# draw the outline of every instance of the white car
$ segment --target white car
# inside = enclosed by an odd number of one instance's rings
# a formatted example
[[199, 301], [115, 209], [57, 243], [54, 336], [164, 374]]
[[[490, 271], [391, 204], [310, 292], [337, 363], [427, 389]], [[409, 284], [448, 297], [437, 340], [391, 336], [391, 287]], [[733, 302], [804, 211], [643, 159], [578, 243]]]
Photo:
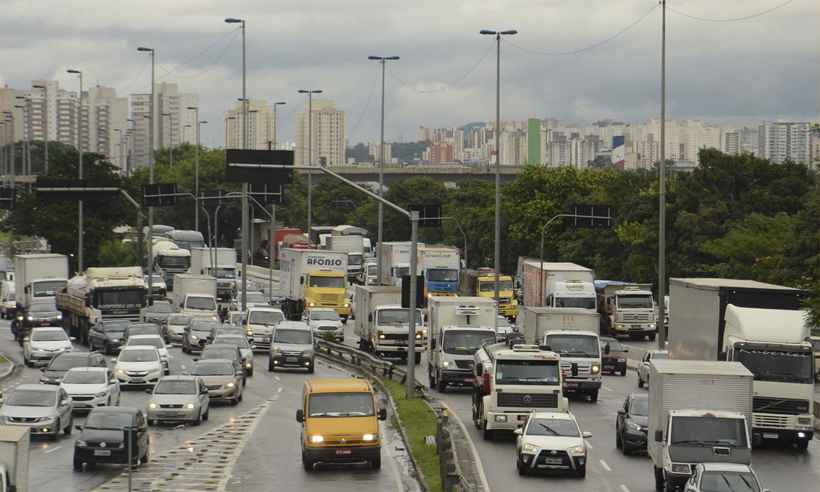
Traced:
[[768, 492], [768, 489], [763, 489], [757, 476], [751, 466], [744, 464], [722, 463], [701, 463], [696, 466], [684, 489], [685, 492]]
[[130, 345], [132, 346], [123, 347], [118, 356], [115, 366], [115, 374], [117, 379], [121, 385], [144, 386], [152, 386], [156, 384], [163, 375], [163, 365], [159, 352], [155, 347], [148, 345]]
[[106, 367], [76, 367], [68, 370], [64, 376], [60, 385], [73, 401], [73, 410], [88, 410], [102, 406], [118, 406], [120, 401], [120, 390], [119, 383], [111, 370]]
[[275, 326], [285, 319], [284, 312], [280, 309], [268, 307], [250, 307], [247, 312], [246, 321], [246, 334], [249, 340], [253, 345], [254, 351], [258, 351], [267, 352], [270, 347], [273, 330]]
[[313, 332], [315, 337], [331, 339], [338, 342], [344, 342], [344, 326], [337, 312], [332, 308], [310, 308], [305, 311], [304, 318]]
[[145, 345], [155, 347], [158, 351], [162, 360], [163, 369], [166, 376], [170, 373], [169, 364], [169, 353], [164, 341], [159, 335], [133, 335], [128, 338], [126, 346]]
[[23, 345], [23, 353], [24, 361], [27, 366], [42, 365], [47, 365], [53, 358], [62, 353], [73, 350], [71, 341], [63, 328], [57, 327], [37, 327], [32, 329], [31, 333], [26, 338]]
[[496, 337], [498, 342], [506, 341], [508, 336], [514, 332], [513, 326], [512, 326], [507, 318], [503, 316], [498, 316], [497, 318]]
[[587, 447], [585, 439], [591, 437], [591, 432], [581, 432], [574, 416], [567, 412], [533, 412], [524, 426], [519, 428], [514, 431], [517, 436], [516, 449], [516, 467], [520, 475], [538, 471], [553, 471], [566, 472], [579, 477], [584, 477], [586, 473], [587, 457]]
[[637, 368], [638, 380], [638, 387], [643, 389], [644, 385], [649, 386], [650, 361], [656, 359], [668, 359], [668, 351], [664, 350], [650, 350], [644, 354], [640, 363]]

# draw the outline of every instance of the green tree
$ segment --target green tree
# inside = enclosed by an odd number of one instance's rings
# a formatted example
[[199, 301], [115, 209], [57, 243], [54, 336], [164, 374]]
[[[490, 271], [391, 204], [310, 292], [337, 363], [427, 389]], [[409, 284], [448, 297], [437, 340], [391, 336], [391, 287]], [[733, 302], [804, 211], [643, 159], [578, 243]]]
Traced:
[[132, 266], [140, 264], [136, 243], [130, 242], [124, 242], [118, 239], [113, 239], [104, 242], [100, 245], [98, 266]]

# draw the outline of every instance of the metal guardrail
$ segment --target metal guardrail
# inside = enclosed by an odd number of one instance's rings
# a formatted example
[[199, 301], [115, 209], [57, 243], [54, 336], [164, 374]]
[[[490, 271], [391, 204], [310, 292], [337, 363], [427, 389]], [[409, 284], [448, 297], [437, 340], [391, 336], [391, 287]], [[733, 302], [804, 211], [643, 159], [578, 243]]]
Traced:
[[[428, 391], [426, 387], [416, 382], [416, 390], [436, 415], [437, 419], [435, 442], [440, 464], [440, 473], [442, 488], [445, 492], [479, 492], [480, 488], [466, 479], [460, 467], [451, 434], [449, 416], [447, 412]], [[407, 373], [406, 369], [368, 353], [349, 346], [323, 339], [316, 339], [317, 350], [325, 356], [356, 368], [368, 374], [383, 378], [387, 378], [403, 384], [406, 382]]]

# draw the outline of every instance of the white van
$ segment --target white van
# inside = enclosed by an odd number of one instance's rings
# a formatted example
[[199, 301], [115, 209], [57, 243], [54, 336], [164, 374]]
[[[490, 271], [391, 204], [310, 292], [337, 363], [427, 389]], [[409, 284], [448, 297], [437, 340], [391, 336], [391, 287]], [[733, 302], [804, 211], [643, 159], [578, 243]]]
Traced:
[[3, 319], [11, 319], [16, 308], [15, 287], [14, 281], [7, 280], [0, 283], [0, 314]]

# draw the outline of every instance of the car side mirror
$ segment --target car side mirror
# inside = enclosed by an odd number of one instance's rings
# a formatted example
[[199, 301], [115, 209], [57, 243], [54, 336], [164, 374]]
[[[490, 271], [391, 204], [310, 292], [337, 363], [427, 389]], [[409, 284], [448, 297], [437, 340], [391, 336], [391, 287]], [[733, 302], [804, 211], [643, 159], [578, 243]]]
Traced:
[[622, 409], [618, 409], [617, 414], [620, 416], [622, 416], [626, 414], [626, 413], [625, 409], [621, 408]]
[[71, 401], [70, 399], [64, 399], [60, 401], [60, 406], [64, 406], [68, 405]]
[[75, 429], [79, 431], [83, 431], [83, 425], [79, 424], [76, 424], [74, 427]]
[[663, 431], [661, 430], [656, 430], [654, 436], [654, 438], [655, 442], [662, 443], [663, 441]]
[[45, 373], [47, 369], [46, 367], [43, 367], [39, 370], [43, 373]]
[[583, 433], [582, 431], [582, 437], [586, 439], [590, 438], [592, 437], [592, 433], [588, 431], [584, 431]]
[[523, 435], [523, 428], [521, 427], [517, 427], [517, 428], [513, 430], [513, 434], [519, 436]]
[[382, 408], [378, 410], [378, 419], [384, 421], [385, 421], [387, 417], [387, 413], [386, 409]]
[[119, 381], [115, 378], [109, 380], [109, 384], [117, 384], [118, 382]]
[[298, 409], [296, 412], [296, 421], [300, 423], [304, 422], [304, 412], [302, 409]]
[[204, 387], [200, 392], [200, 394], [205, 394], [205, 395], [209, 394], [209, 390], [208, 389]]
[[625, 353], [628, 353], [629, 351], [629, 349], [628, 348], [624, 348], [621, 350]]
[[144, 391], [145, 393], [150, 395], [151, 394], [153, 393], [153, 390], [149, 388], [146, 388]]

